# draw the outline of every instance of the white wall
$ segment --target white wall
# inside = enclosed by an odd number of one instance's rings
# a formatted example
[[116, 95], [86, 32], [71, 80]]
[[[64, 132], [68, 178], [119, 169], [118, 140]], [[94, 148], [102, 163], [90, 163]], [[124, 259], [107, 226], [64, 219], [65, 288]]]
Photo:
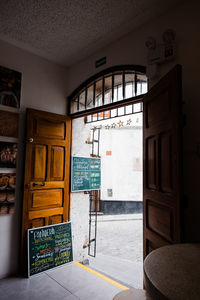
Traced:
[[[118, 201], [142, 201], [143, 185], [142, 177], [143, 179], [142, 166], [143, 161], [142, 142], [142, 113], [130, 115], [97, 122], [98, 123], [90, 123], [95, 126], [102, 125], [100, 132], [100, 145], [101, 167], [101, 200]], [[115, 128], [111, 128], [107, 129], [107, 125], [114, 124], [116, 124]], [[113, 190], [112, 196], [108, 196], [108, 188]], [[119, 121], [123, 121], [123, 127], [118, 126]], [[126, 125], [128, 120], [132, 120], [131, 125]], [[111, 152], [107, 156], [107, 151]]]
[[[88, 238], [89, 232], [89, 195], [82, 192], [71, 192], [71, 218], [72, 226], [73, 248], [73, 256], [74, 260], [81, 261], [87, 258], [88, 248], [83, 248], [84, 245]], [[77, 119], [73, 120], [72, 126], [73, 130], [72, 135], [72, 156], [78, 156], [89, 157], [90, 155], [91, 146], [84, 142], [89, 139], [90, 133], [89, 125], [85, 125], [83, 117]]]
[[21, 105], [20, 122], [20, 138], [18, 147], [17, 177], [16, 202], [15, 213], [12, 215], [0, 215], [0, 278], [2, 278], [17, 271], [20, 240], [20, 235], [21, 215], [23, 191], [23, 179], [24, 165], [23, 167], [24, 152], [23, 145], [25, 129], [25, 108], [28, 107], [62, 114], [66, 114], [66, 69], [56, 65], [48, 61], [26, 52], [8, 44], [0, 41], [0, 65], [18, 71], [22, 73]]
[[[172, 28], [176, 33], [176, 40], [178, 48], [177, 57], [175, 61], [164, 64], [158, 68], [157, 78], [150, 82], [151, 85], [176, 64], [179, 63], [183, 66], [183, 90], [184, 112], [187, 118], [187, 125], [183, 128], [184, 146], [184, 193], [188, 201], [184, 209], [185, 221], [185, 239], [188, 241], [200, 241], [199, 222], [199, 213], [200, 209], [199, 192], [200, 148], [200, 142], [199, 119], [200, 115], [199, 86], [199, 77], [200, 61], [199, 57], [200, 49], [200, 41], [199, 37], [200, 27], [200, 20], [199, 16], [200, 6], [200, 2], [194, 0], [187, 3], [185, 2], [172, 11], [158, 18], [139, 28], [135, 31], [100, 51], [86, 60], [70, 68], [69, 72], [68, 89], [68, 95], [81, 83], [89, 77], [105, 68], [112, 66], [124, 64], [129, 64], [146, 65], [146, 59], [147, 51], [145, 47], [145, 42], [148, 37], [152, 36], [156, 38], [158, 42], [162, 42], [162, 33], [167, 29]], [[107, 56], [107, 64], [95, 70], [95, 61], [103, 56]], [[150, 76], [154, 71], [150, 66], [147, 71]]]

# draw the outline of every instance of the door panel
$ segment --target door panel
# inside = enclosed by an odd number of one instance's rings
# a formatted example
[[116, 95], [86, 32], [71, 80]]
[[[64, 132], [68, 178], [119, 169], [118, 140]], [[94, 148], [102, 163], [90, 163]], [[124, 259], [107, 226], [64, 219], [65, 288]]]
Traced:
[[172, 213], [170, 208], [164, 205], [165, 206], [160, 205], [149, 200], [146, 201], [147, 205], [147, 228], [155, 233], [157, 233], [168, 240], [170, 242], [173, 238], [173, 231], [172, 233], [173, 224]]
[[23, 265], [25, 268], [24, 258], [26, 254], [26, 236], [28, 228], [39, 227], [47, 225], [56, 224], [62, 222], [69, 221], [70, 194], [69, 196], [70, 162], [71, 128], [71, 121], [68, 117], [55, 114], [29, 109], [27, 111], [27, 136], [26, 149], [25, 168], [24, 191], [22, 227], [22, 259]]
[[58, 121], [53, 119], [49, 120], [45, 119], [45, 120], [39, 117], [39, 119], [36, 115], [35, 118], [33, 122], [33, 126], [32, 135], [30, 131], [30, 134], [34, 137], [45, 138], [51, 138], [55, 139], [64, 140], [65, 138], [65, 124], [63, 121], [61, 122]]
[[150, 252], [157, 248], [169, 244], [181, 242], [181, 218], [180, 214], [181, 208], [181, 127], [181, 66], [176, 66], [173, 70], [168, 73], [164, 78], [148, 92], [144, 98], [144, 117], [143, 121], [144, 129], [143, 137], [144, 151], [144, 170], [143, 191], [144, 203], [143, 207], [144, 211], [144, 258]]
[[35, 181], [44, 181], [46, 177], [46, 165], [47, 151], [47, 147], [44, 145], [33, 145], [30, 150], [31, 152], [32, 150], [31, 164], [31, 168], [32, 174], [31, 179]]
[[151, 189], [156, 189], [157, 181], [156, 158], [156, 156], [157, 140], [155, 136], [148, 138], [146, 142], [146, 157], [147, 175], [147, 181], [146, 183], [148, 188]]
[[160, 136], [160, 159], [161, 157], [160, 166], [160, 187], [162, 192], [173, 192], [173, 174], [172, 169], [173, 171], [172, 161], [172, 157], [173, 153], [172, 148], [172, 132], [170, 131], [166, 132], [163, 132]]
[[62, 207], [63, 201], [63, 193], [62, 189], [56, 189], [58, 190], [52, 189], [48, 189], [50, 190], [37, 190], [30, 193], [31, 196], [30, 201], [31, 199], [29, 209], [36, 209], [48, 207]]
[[63, 222], [63, 216], [61, 215], [56, 215], [49, 217], [49, 225], [51, 225], [61, 223]]
[[50, 181], [61, 181], [63, 180], [64, 172], [63, 174], [64, 169], [64, 165], [65, 149], [64, 147], [53, 146], [52, 148], [51, 146], [51, 159], [50, 176]]

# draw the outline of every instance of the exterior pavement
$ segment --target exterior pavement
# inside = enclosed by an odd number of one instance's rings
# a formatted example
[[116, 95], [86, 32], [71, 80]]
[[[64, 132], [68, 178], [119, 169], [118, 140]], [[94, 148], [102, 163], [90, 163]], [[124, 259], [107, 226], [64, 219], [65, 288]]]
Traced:
[[142, 214], [132, 214], [130, 215], [102, 215], [98, 216], [97, 231], [97, 253], [95, 258], [89, 256], [89, 263], [90, 267], [103, 273], [127, 286], [137, 288], [143, 288], [143, 234], [142, 230], [143, 226]]

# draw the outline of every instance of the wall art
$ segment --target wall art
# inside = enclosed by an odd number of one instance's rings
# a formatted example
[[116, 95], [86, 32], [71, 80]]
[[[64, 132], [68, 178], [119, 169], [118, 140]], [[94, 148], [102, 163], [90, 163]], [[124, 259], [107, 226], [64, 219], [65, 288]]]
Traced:
[[18, 108], [20, 108], [20, 102], [21, 86], [21, 82], [22, 74], [19, 72], [0, 66], [0, 104], [3, 105]]

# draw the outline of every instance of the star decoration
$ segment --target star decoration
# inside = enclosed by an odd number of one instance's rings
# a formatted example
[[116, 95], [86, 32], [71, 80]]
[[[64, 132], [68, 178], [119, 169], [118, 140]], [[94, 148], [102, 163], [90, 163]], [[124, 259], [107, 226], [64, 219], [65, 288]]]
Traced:
[[113, 122], [111, 125], [111, 128], [115, 128], [116, 126], [115, 122], [114, 124]]
[[96, 125], [95, 127], [94, 125], [93, 130], [96, 131], [97, 129]]
[[105, 129], [109, 129], [110, 127], [111, 126], [107, 125], [106, 124]]
[[118, 127], [122, 127], [124, 122], [122, 122], [121, 119], [117, 124], [120, 126]]
[[130, 125], [132, 121], [133, 120], [129, 119], [128, 118], [127, 123], [126, 125]]

